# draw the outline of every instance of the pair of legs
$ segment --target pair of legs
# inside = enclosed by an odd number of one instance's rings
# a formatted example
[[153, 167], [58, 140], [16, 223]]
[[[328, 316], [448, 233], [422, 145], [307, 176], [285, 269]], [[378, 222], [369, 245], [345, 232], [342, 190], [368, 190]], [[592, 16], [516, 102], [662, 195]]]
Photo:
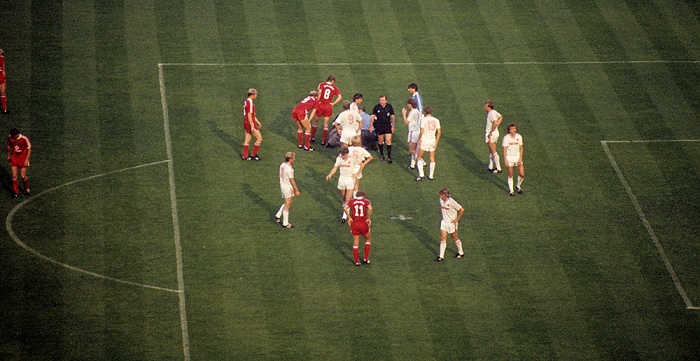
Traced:
[[3, 82], [0, 86], [0, 101], [1, 109], [0, 109], [3, 113], [7, 112], [6, 95], [6, 83]]
[[515, 190], [520, 194], [522, 194], [521, 186], [524, 179], [524, 166], [522, 162], [518, 164], [507, 162], [506, 166], [508, 170], [508, 178], [509, 194], [512, 195], [514, 194], [514, 185], [513, 174], [514, 172], [513, 167], [517, 168], [518, 174], [517, 185], [515, 185]]
[[444, 260], [445, 253], [447, 244], [446, 242], [448, 234], [451, 235], [452, 239], [457, 247], [458, 252], [455, 256], [455, 258], [463, 258], [464, 254], [462, 243], [458, 236], [457, 229], [457, 225], [453, 223], [444, 224], [448, 222], [443, 221], [441, 225], [440, 236], [440, 246], [439, 255], [436, 259], [437, 262]]
[[298, 147], [303, 148], [307, 150], [311, 149], [310, 143], [311, 133], [311, 126], [309, 118], [305, 118], [301, 120], [294, 120], [297, 124], [298, 128], [297, 134], [298, 140]]
[[489, 163], [488, 170], [495, 173], [500, 173], [501, 171], [500, 158], [497, 152], [497, 147], [496, 145], [498, 137], [498, 134], [493, 134], [490, 140], [487, 134], [486, 138], [486, 142], [489, 149]]
[[289, 221], [289, 212], [293, 201], [293, 197], [285, 197], [284, 202], [278, 211], [275, 217], [277, 222], [280, 223], [281, 221], [281, 225], [286, 228], [290, 228], [292, 227]]
[[25, 194], [29, 194], [30, 191], [27, 173], [27, 168], [25, 167], [11, 166], [12, 175], [12, 179], [13, 189], [14, 193], [13, 196], [17, 197], [19, 190], [19, 184], [18, 175], [22, 180]]
[[[425, 163], [423, 158], [425, 151], [424, 149], [419, 149], [417, 157], [417, 164], [419, 172], [419, 177], [415, 179], [418, 181], [423, 179], [425, 177], [424, 172], [424, 168]], [[428, 152], [430, 157], [429, 172], [429, 176], [428, 178], [432, 180], [434, 178], [435, 162], [435, 152], [436, 151], [432, 150]]]
[[[324, 125], [322, 137], [322, 146], [323, 144], [324, 146], [327, 141], [328, 133], [329, 133], [328, 128], [330, 120], [330, 116], [323, 116], [323, 123]], [[311, 139], [315, 141], [315, 137], [317, 129], [317, 125], [320, 118], [319, 116], [315, 116], [313, 120], [313, 124], [311, 127]]]
[[409, 140], [408, 145], [409, 151], [411, 158], [410, 168], [413, 169], [415, 168], [418, 157], [417, 154], [417, 143], [413, 142]]
[[383, 134], [378, 134], [378, 147], [380, 152], [381, 160], [385, 160], [384, 153], [384, 146], [386, 143], [387, 149], [387, 159], [388, 163], [392, 162], [391, 156], [392, 150], [392, 133], [387, 133]]
[[[363, 236], [365, 240], [364, 250], [363, 257], [363, 261], [366, 265], [370, 263], [369, 258], [371, 247], [371, 231], [368, 230]], [[360, 265], [359, 256], [359, 248], [360, 238], [361, 234], [357, 234], [353, 233], [353, 257], [356, 265], [358, 266]]]
[[342, 203], [342, 211], [343, 209], [341, 220], [344, 223], [347, 219], [347, 215], [344, 210], [347, 203], [347, 202], [351, 200], [354, 193], [354, 185], [356, 184], [357, 180], [354, 181], [352, 187], [339, 189], [340, 191]]
[[[246, 131], [245, 134], [243, 148], [242, 159], [246, 160], [247, 159], [253, 159], [260, 160], [257, 154], [260, 147], [262, 141], [262, 137], [259, 129], [255, 129], [250, 132]], [[253, 137], [255, 137], [255, 141], [253, 151], [249, 156], [249, 144]]]

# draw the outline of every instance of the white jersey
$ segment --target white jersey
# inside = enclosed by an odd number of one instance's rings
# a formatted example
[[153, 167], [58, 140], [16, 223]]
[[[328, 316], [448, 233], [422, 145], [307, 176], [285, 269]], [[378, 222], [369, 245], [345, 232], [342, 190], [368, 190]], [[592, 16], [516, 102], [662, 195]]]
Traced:
[[339, 114], [335, 122], [340, 128], [344, 133], [348, 132], [352, 134], [359, 134], [362, 123], [362, 119], [359, 113], [355, 111], [349, 110], [345, 110]]
[[440, 123], [438, 119], [432, 116], [426, 116], [421, 119], [420, 123], [420, 127], [423, 131], [423, 134], [420, 141], [436, 141], [436, 136], [437, 130], [441, 128]]
[[360, 112], [359, 107], [356, 103], [352, 102], [354, 103], [350, 103], [349, 108], [350, 111], [354, 111], [358, 113], [359, 114]]
[[457, 218], [460, 209], [464, 208], [451, 197], [444, 201], [440, 197], [440, 204], [443, 218], [443, 222], [451, 222]]
[[417, 109], [413, 109], [407, 114], [408, 126], [408, 130], [409, 132], [413, 131], [420, 132], [421, 115], [420, 111]]
[[356, 171], [357, 160], [349, 155], [345, 161], [340, 154], [336, 159], [335, 166], [337, 166], [339, 170], [339, 176], [342, 178], [351, 178]]
[[350, 146], [349, 148], [348, 146], [349, 153], [349, 157], [354, 158], [356, 162], [356, 167], [355, 172], [359, 171], [362, 162], [366, 159], [370, 157], [371, 155], [366, 149], [361, 146]]
[[518, 158], [520, 157], [520, 148], [523, 144], [523, 140], [521, 135], [517, 133], [513, 136], [509, 133], [503, 137], [502, 146], [506, 148], [505, 151], [507, 157], [511, 157]]
[[294, 170], [291, 165], [285, 162], [280, 165], [279, 171], [280, 185], [282, 187], [292, 187], [292, 185], [290, 180], [294, 178]]
[[494, 109], [492, 109], [487, 113], [485, 133], [486, 132], [487, 133], [491, 132], [494, 123], [498, 121], [498, 120], [501, 116], [501, 114]]

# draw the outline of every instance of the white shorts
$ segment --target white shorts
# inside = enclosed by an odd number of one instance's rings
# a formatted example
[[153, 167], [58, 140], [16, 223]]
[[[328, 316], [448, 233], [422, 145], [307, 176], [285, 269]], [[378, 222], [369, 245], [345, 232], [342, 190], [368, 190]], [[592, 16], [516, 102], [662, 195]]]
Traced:
[[351, 132], [352, 131], [343, 131], [340, 140], [341, 142], [346, 144], [350, 145], [353, 137], [359, 135], [359, 134]]
[[410, 130], [408, 131], [407, 142], [412, 143], [417, 143], [420, 132], [421, 131], [412, 131]]
[[508, 156], [507, 158], [506, 156], [505, 166], [508, 167], [515, 167], [519, 165], [519, 156], [514, 157]]
[[450, 221], [442, 220], [441, 223], [440, 230], [443, 231], [447, 232], [449, 234], [455, 233], [457, 231], [458, 225]]
[[421, 141], [420, 148], [421, 150], [431, 152], [435, 151], [435, 141], [434, 139], [430, 139], [426, 140], [427, 139], [422, 139]]
[[283, 185], [280, 186], [282, 197], [286, 199], [286, 198], [290, 198], [294, 196], [294, 193], [293, 188], [290, 184], [289, 186], [286, 185], [282, 186]]
[[500, 134], [499, 133], [498, 128], [491, 133], [491, 137], [489, 140], [489, 134], [487, 131], [485, 134], [485, 142], [488, 143], [496, 143], [498, 140]]
[[349, 177], [340, 177], [338, 181], [338, 185], [337, 188], [341, 190], [353, 190], [354, 188], [355, 182], [355, 178]]

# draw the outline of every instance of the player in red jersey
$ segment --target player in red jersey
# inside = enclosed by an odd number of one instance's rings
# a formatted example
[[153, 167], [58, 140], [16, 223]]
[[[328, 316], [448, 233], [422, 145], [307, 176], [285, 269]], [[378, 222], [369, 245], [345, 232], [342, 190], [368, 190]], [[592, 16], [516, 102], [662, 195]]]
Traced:
[[27, 167], [30, 167], [31, 144], [28, 138], [20, 133], [20, 131], [16, 128], [11, 128], [7, 143], [7, 158], [10, 163], [11, 171], [12, 169], [13, 198], [18, 198], [18, 174], [19, 172], [23, 182], [24, 193], [29, 196], [30, 192], [27, 173]]
[[1, 112], [4, 114], [9, 114], [9, 111], [7, 110], [6, 97], [6, 78], [5, 59], [3, 55], [3, 51], [4, 50], [0, 49], [0, 98]]
[[[254, 160], [259, 161], [261, 158], [257, 155], [262, 139], [259, 129], [261, 124], [256, 116], [255, 107], [253, 101], [258, 97], [258, 91], [252, 88], [248, 90], [248, 97], [244, 104], [244, 118], [243, 125], [245, 132], [245, 138], [243, 146], [242, 160]], [[252, 153], [249, 156], [249, 143], [253, 137], [257, 138], [256, 139]]]
[[[298, 148], [303, 148], [308, 151], [312, 151], [315, 149], [310, 146], [311, 130], [310, 121], [316, 114], [315, 106], [317, 103], [318, 91], [311, 91], [308, 96], [301, 101], [292, 111], [292, 120], [296, 122], [298, 127], [297, 135], [298, 139]], [[309, 110], [311, 110], [311, 114], [309, 116]]]
[[353, 254], [355, 265], [360, 267], [359, 254], [359, 244], [360, 236], [364, 236], [365, 240], [363, 259], [363, 263], [370, 264], [369, 256], [371, 245], [371, 233], [370, 229], [372, 210], [371, 202], [365, 198], [365, 191], [358, 190], [355, 197], [348, 202], [345, 207], [345, 211], [348, 216], [348, 223], [350, 226], [353, 237]]
[[[337, 86], [335, 86], [335, 77], [331, 74], [325, 82], [320, 83], [318, 87], [318, 101], [315, 108], [316, 110], [316, 117], [313, 121], [311, 136], [311, 140], [314, 141], [317, 129], [317, 124], [320, 117], [323, 117], [324, 121], [324, 127], [321, 145], [325, 145], [328, 134], [328, 127], [330, 118], [332, 115], [332, 107], [342, 100], [342, 96]], [[335, 100], [332, 99], [336, 96]]]

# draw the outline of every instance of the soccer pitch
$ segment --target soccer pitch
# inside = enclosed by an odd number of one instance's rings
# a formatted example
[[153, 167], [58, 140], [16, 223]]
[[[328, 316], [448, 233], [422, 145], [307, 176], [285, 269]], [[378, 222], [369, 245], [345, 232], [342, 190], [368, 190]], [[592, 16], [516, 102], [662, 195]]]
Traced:
[[[11, 360], [64, 359], [283, 360], [612, 359], [697, 359], [700, 354], [698, 210], [700, 79], [697, 26], [698, 4], [678, 1], [637, 2], [498, 2], [424, 1], [411, 8], [400, 2], [154, 1], [34, 3], [13, 0], [1, 13], [10, 49], [12, 111], [4, 126], [18, 126], [33, 140], [33, 197], [3, 204], [7, 232], [0, 242], [3, 298], [0, 358]], [[347, 225], [341, 223], [337, 178], [324, 181], [338, 151], [316, 145], [315, 153], [298, 150], [290, 109], [331, 73], [346, 100], [361, 92], [370, 109], [384, 93], [398, 114], [392, 165], [375, 160], [366, 167], [362, 185], [374, 207], [372, 265], [355, 268], [351, 260], [351, 238]], [[407, 169], [406, 129], [399, 114], [413, 81], [444, 126], [434, 181], [414, 182], [415, 172]], [[525, 194], [508, 197], [505, 174], [487, 174], [483, 103], [492, 98], [506, 123], [515, 122], [525, 141]], [[452, 260], [455, 248], [449, 239], [446, 262], [435, 263], [440, 215], [437, 190], [447, 186], [466, 211], [459, 231], [467, 257]], [[285, 151], [296, 151], [296, 180], [303, 195], [294, 199], [290, 219], [296, 229], [282, 229], [271, 219], [281, 203], [277, 173]], [[242, 162], [241, 110], [247, 88], [260, 91], [256, 104], [264, 138], [258, 162]]]

